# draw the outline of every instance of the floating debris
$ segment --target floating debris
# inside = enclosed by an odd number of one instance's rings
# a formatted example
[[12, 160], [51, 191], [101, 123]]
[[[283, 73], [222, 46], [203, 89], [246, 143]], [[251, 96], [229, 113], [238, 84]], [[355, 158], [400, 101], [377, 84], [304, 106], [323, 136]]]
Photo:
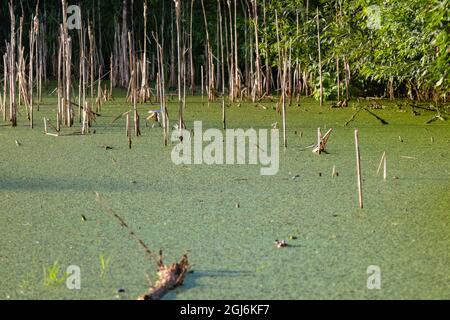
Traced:
[[278, 248], [286, 247], [289, 245], [284, 241], [286, 240], [275, 240], [275, 244], [277, 247]]
[[438, 113], [439, 114], [434, 115], [431, 119], [426, 122], [426, 124], [429, 124], [433, 122], [438, 120], [442, 121], [446, 121], [446, 118], [442, 116], [442, 115]]
[[332, 177], [338, 177], [339, 175], [339, 174], [336, 170], [335, 164], [334, 166], [333, 164], [332, 173]]
[[344, 99], [345, 100], [342, 100], [336, 103], [331, 105], [331, 108], [344, 108], [348, 107], [348, 100]]

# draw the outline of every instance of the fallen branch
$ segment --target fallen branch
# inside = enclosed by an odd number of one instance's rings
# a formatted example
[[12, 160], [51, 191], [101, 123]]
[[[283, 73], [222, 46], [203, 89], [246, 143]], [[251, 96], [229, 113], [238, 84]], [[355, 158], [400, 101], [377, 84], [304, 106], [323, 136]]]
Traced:
[[190, 266], [188, 260], [188, 258], [186, 254], [183, 255], [179, 263], [174, 263], [168, 266], [164, 265], [162, 258], [162, 251], [160, 251], [160, 258], [158, 264], [158, 273], [157, 271], [158, 279], [155, 285], [150, 287], [148, 292], [138, 297], [138, 300], [159, 300], [169, 291], [183, 284], [186, 275], [189, 270]]
[[344, 127], [345, 127], [355, 119], [355, 118], [362, 109], [362, 108], [359, 107], [356, 111], [351, 117], [344, 125]]
[[144, 250], [146, 255], [155, 261], [158, 269], [157, 273], [158, 279], [154, 285], [150, 286], [148, 292], [139, 296], [137, 300], [159, 300], [169, 291], [183, 284], [186, 275], [190, 267], [187, 255], [183, 255], [179, 263], [174, 263], [168, 266], [163, 263], [163, 254], [161, 249], [159, 252], [159, 257], [157, 258], [143, 241], [135, 233], [128, 225], [123, 218], [107, 205], [98, 192], [96, 192], [96, 200], [110, 213], [112, 217], [118, 221], [120, 225], [128, 230], [130, 235]]
[[[57, 127], [52, 124], [49, 119], [45, 118], [44, 119], [44, 133], [47, 135], [55, 136], [59, 136], [59, 129], [58, 131]], [[48, 126], [49, 126], [58, 133], [58, 134], [53, 134], [48, 132]]]
[[433, 122], [438, 120], [442, 121], [446, 121], [445, 116], [444, 118], [441, 114], [437, 114], [435, 115], [431, 118], [431, 119], [426, 122], [426, 124], [429, 124]]
[[124, 117], [132, 111], [133, 110], [129, 110], [129, 111], [123, 113], [119, 115], [111, 121], [110, 125], [111, 124], [112, 125], [113, 124], [118, 120]]
[[325, 148], [333, 129], [329, 129], [326, 134], [322, 137], [320, 130], [320, 127], [318, 130], [318, 141], [313, 150], [311, 151], [320, 155], [320, 154], [325, 151]]

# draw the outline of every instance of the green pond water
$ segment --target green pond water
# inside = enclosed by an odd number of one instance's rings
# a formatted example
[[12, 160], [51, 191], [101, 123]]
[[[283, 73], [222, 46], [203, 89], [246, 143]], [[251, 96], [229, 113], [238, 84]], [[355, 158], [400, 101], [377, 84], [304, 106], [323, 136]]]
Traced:
[[[124, 118], [110, 125], [115, 116], [130, 109], [123, 98], [104, 105], [95, 125], [95, 134], [83, 136], [72, 134], [81, 128], [64, 129], [60, 138], [43, 135], [43, 116], [54, 119], [56, 98], [46, 97], [40, 111], [35, 113], [36, 129], [29, 130], [22, 107], [19, 128], [12, 128], [0, 124], [0, 299], [134, 299], [148, 288], [147, 276], [155, 280], [155, 264], [111, 215], [107, 207], [123, 217], [136, 234], [155, 252], [163, 248], [166, 263], [172, 263], [187, 251], [193, 272], [188, 274], [184, 285], [166, 295], [168, 299], [450, 299], [450, 121], [424, 124], [434, 113], [422, 110], [415, 117], [409, 109], [401, 110], [386, 101], [381, 102], [388, 108], [373, 111], [390, 123], [385, 125], [363, 111], [346, 128], [342, 125], [354, 114], [353, 103], [346, 109], [320, 108], [314, 100], [303, 99], [300, 106], [288, 107], [288, 149], [280, 152], [280, 169], [276, 176], [260, 176], [260, 165], [174, 165], [171, 160], [172, 146], [162, 146], [162, 130], [141, 121], [142, 137], [133, 139], [133, 148], [128, 150]], [[271, 128], [273, 122], [281, 123], [281, 118], [273, 109], [275, 102], [266, 102], [266, 109], [251, 103], [227, 107], [229, 128]], [[185, 119], [189, 128], [195, 120], [202, 120], [204, 128], [221, 128], [221, 103], [202, 103], [201, 96], [188, 99]], [[81, 290], [69, 290], [64, 283], [45, 284], [47, 274], [56, 261], [60, 277], [71, 264], [81, 268]], [[359, 129], [365, 208], [359, 210], [356, 184], [354, 127]], [[318, 127], [334, 129], [327, 146], [328, 154], [316, 155], [304, 148], [316, 140]], [[381, 289], [369, 290], [367, 268], [372, 265], [379, 266], [381, 271]], [[383, 151], [387, 154], [387, 181], [375, 174]], [[172, 122], [176, 122], [177, 102], [170, 102], [169, 107]], [[160, 107], [149, 104], [139, 106], [142, 121], [146, 111]], [[274, 245], [274, 239], [285, 239], [290, 246], [279, 249]], [[105, 205], [96, 201], [95, 191], [102, 195]], [[331, 177], [333, 165], [340, 176]], [[105, 150], [102, 145], [112, 146], [112, 150]]]

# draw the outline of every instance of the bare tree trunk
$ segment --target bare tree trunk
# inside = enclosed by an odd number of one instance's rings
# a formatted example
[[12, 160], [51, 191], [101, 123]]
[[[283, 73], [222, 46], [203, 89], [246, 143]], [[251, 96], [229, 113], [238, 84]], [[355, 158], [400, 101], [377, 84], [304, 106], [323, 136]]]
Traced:
[[8, 53], [5, 53], [3, 56], [4, 80], [3, 78], [3, 94], [2, 107], [3, 117], [3, 121], [6, 122], [7, 116], [6, 98], [7, 96], [7, 89], [8, 69]]
[[211, 47], [207, 20], [206, 13], [203, 0], [201, 0], [202, 9], [203, 13], [205, 27], [206, 37], [207, 54], [208, 68], [208, 77], [207, 75], [208, 81], [208, 101], [213, 101], [215, 97], [214, 90], [214, 67], [212, 49]]
[[191, 0], [190, 15], [190, 22], [189, 43], [190, 63], [190, 85], [193, 97], [195, 94], [195, 70], [193, 56], [193, 11], [194, 1], [196, 0]]
[[349, 97], [349, 86], [351, 75], [349, 63], [347, 58], [345, 56], [344, 59], [345, 74], [346, 90], [346, 98], [348, 101]]
[[37, 14], [37, 12], [33, 20], [33, 22], [34, 22], [30, 29], [30, 44], [29, 77], [29, 92], [30, 112], [29, 110], [30, 116], [30, 127], [32, 130], [34, 125], [33, 120], [33, 88], [34, 90], [33, 81], [33, 73], [34, 60], [35, 46], [36, 36], [38, 32], [39, 26], [39, 22]]
[[130, 69], [128, 57], [128, 28], [127, 26], [128, 12], [127, 8], [128, 4], [128, 0], [123, 0], [122, 24], [121, 47], [122, 53], [120, 58], [121, 62], [122, 69], [121, 84], [124, 87], [128, 87], [129, 83], [129, 71]]
[[63, 67], [62, 64], [62, 55], [63, 45], [61, 35], [61, 28], [63, 27], [60, 27], [60, 33], [58, 50], [57, 63], [57, 71], [58, 85], [57, 89], [58, 101], [58, 108], [56, 116], [57, 121], [56, 122], [56, 128], [58, 133], [60, 130], [60, 123], [62, 111], [62, 103], [63, 97], [62, 99], [63, 92], [62, 81], [63, 83], [62, 72]]
[[64, 51], [63, 52], [64, 69], [65, 73], [63, 77], [65, 77], [64, 82], [65, 87], [64, 94], [64, 100], [65, 116], [66, 114], [65, 121], [67, 126], [71, 127], [73, 123], [72, 115], [71, 94], [71, 83], [72, 51], [72, 43], [71, 39], [68, 34], [67, 15], [67, 5], [66, 0], [62, 0], [63, 19], [62, 30], [62, 39]]
[[320, 31], [319, 14], [319, 10], [318, 6], [316, 11], [317, 15], [316, 17], [317, 27], [317, 35], [318, 51], [319, 67], [320, 95], [320, 106], [323, 106], [323, 88], [322, 69], [321, 50], [321, 42]]
[[136, 137], [141, 135], [139, 123], [139, 116], [137, 108], [138, 74], [138, 68], [139, 64], [137, 61], [136, 55], [134, 49], [132, 38], [132, 34], [130, 30], [128, 33], [128, 38], [129, 60], [129, 64], [132, 68], [130, 74], [131, 74], [130, 85], [130, 92], [129, 96], [133, 104], [134, 124], [134, 132]]
[[179, 111], [179, 130], [180, 134], [179, 135], [181, 140], [182, 135], [182, 131], [185, 127], [183, 117], [183, 101], [181, 89], [182, 79], [182, 56], [180, 39], [181, 33], [180, 25], [181, 9], [181, 0], [174, 0], [175, 5], [176, 17], [177, 44], [178, 66], [178, 89]]
[[[265, 63], [266, 74], [265, 83], [265, 92], [268, 97], [270, 94], [270, 85], [271, 71], [269, 65], [269, 47], [267, 39], [267, 36], [265, 36], [264, 44], [266, 52]], [[266, 0], [264, 0], [263, 3], [263, 12], [264, 28], [266, 35], [268, 30], [267, 31], [266, 11]]]
[[[22, 104], [22, 96], [25, 100], [26, 95], [23, 93], [24, 85], [23, 81], [25, 80], [24, 77], [24, 66], [23, 47], [22, 43], [23, 37], [23, 24], [24, 20], [23, 13], [23, 9], [22, 11], [22, 15], [19, 19], [19, 26], [18, 47], [18, 54], [19, 52], [18, 61], [18, 71], [17, 69], [18, 75], [18, 87], [19, 91], [18, 100], [18, 105], [21, 106]], [[29, 111], [27, 106], [27, 115]]]
[[163, 129], [164, 135], [163, 133], [164, 145], [166, 146], [168, 145], [169, 127], [169, 120], [167, 111], [166, 107], [165, 96], [165, 76], [163, 56], [163, 49], [158, 40], [157, 35], [153, 34], [153, 37], [156, 43], [157, 47], [158, 72], [159, 78], [159, 92], [160, 96], [159, 98], [161, 106], [161, 117]]
[[239, 73], [238, 52], [238, 46], [237, 25], [237, 0], [234, 0], [234, 31], [235, 57], [235, 61], [234, 63], [235, 67], [234, 72], [235, 70], [235, 93], [236, 97], [240, 95], [241, 82], [240, 79]]
[[144, 3], [144, 39], [143, 44], [144, 48], [142, 68], [142, 83], [140, 95], [140, 100], [141, 102], [145, 102], [148, 100], [149, 96], [148, 78], [147, 71], [147, 17], [147, 0], [145, 0]]
[[220, 0], [217, 0], [218, 11], [219, 17], [219, 22], [220, 28], [219, 26], [220, 55], [221, 75], [221, 79], [222, 101], [222, 124], [224, 131], [226, 128], [226, 118], [225, 97], [225, 69], [224, 64], [225, 66], [224, 56], [223, 35], [223, 28], [222, 11], [221, 7]]
[[16, 90], [15, 85], [16, 81], [15, 64], [16, 38], [15, 31], [15, 18], [12, 1], [11, 1], [9, 5], [11, 22], [11, 34], [9, 56], [9, 64], [10, 86], [10, 121], [13, 127], [17, 127], [17, 113], [16, 94]]
[[287, 135], [286, 112], [286, 78], [287, 66], [285, 50], [281, 49], [279, 30], [278, 15], [275, 9], [276, 31], [277, 36], [278, 60], [279, 58], [278, 67], [280, 69], [282, 69], [281, 76], [281, 103], [283, 130], [283, 143], [285, 150], [287, 147]]
[[83, 90], [84, 90], [83, 85], [84, 85], [83, 80], [84, 72], [84, 58], [85, 60], [84, 53], [84, 27], [85, 26], [81, 25], [81, 29], [79, 31], [80, 54], [79, 61], [79, 80], [78, 101], [78, 113], [79, 121], [81, 124], [82, 118], [81, 119], [82, 114], [82, 110], [84, 105], [84, 100], [82, 100]]
[[340, 101], [340, 73], [339, 75], [340, 69], [339, 62], [339, 58], [336, 58], [336, 66], [337, 82], [337, 100]]
[[94, 49], [94, 37], [92, 29], [90, 23], [88, 26], [89, 47], [89, 65], [90, 73], [89, 71], [90, 77], [90, 90], [91, 100], [95, 99], [94, 98]]
[[171, 88], [175, 88], [176, 86], [176, 75], [175, 64], [176, 66], [175, 57], [175, 45], [176, 47], [175, 41], [174, 30], [173, 21], [171, 21], [171, 34], [170, 38], [171, 42], [170, 50], [171, 48], [170, 55], [170, 68], [169, 87]]
[[257, 2], [256, 0], [252, 0], [253, 2], [254, 27], [255, 45], [255, 55], [256, 53], [255, 62], [255, 92], [252, 98], [253, 98], [253, 102], [254, 102], [262, 96], [262, 92], [261, 69], [261, 63], [259, 47], [258, 26], [258, 11]]
[[234, 102], [235, 100], [236, 95], [235, 91], [235, 68], [234, 49], [234, 45], [233, 20], [232, 15], [231, 0], [227, 0], [229, 17], [230, 37], [230, 56], [229, 61], [230, 61], [229, 88], [230, 86], [229, 91], [230, 101]]

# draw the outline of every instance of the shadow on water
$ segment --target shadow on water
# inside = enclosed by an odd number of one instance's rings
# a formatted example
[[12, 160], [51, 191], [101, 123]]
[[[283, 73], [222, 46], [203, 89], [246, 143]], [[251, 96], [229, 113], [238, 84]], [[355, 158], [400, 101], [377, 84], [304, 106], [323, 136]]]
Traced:
[[158, 187], [152, 181], [132, 181], [99, 177], [95, 179], [89, 179], [82, 177], [76, 177], [76, 179], [64, 179], [47, 177], [29, 178], [16, 178], [4, 177], [0, 175], [0, 192], [8, 191], [13, 192], [39, 192], [62, 191], [87, 192], [95, 191], [102, 192], [127, 192], [143, 190], [150, 191], [153, 189], [156, 191]]
[[203, 278], [225, 278], [246, 277], [254, 275], [254, 272], [249, 271], [221, 270], [193, 270], [193, 272], [188, 273], [184, 283], [181, 287], [176, 290], [171, 291], [163, 298], [166, 300], [172, 300], [177, 299], [177, 294], [190, 290], [194, 288], [204, 288], [208, 286], [206, 285], [199, 284], [199, 280]]

